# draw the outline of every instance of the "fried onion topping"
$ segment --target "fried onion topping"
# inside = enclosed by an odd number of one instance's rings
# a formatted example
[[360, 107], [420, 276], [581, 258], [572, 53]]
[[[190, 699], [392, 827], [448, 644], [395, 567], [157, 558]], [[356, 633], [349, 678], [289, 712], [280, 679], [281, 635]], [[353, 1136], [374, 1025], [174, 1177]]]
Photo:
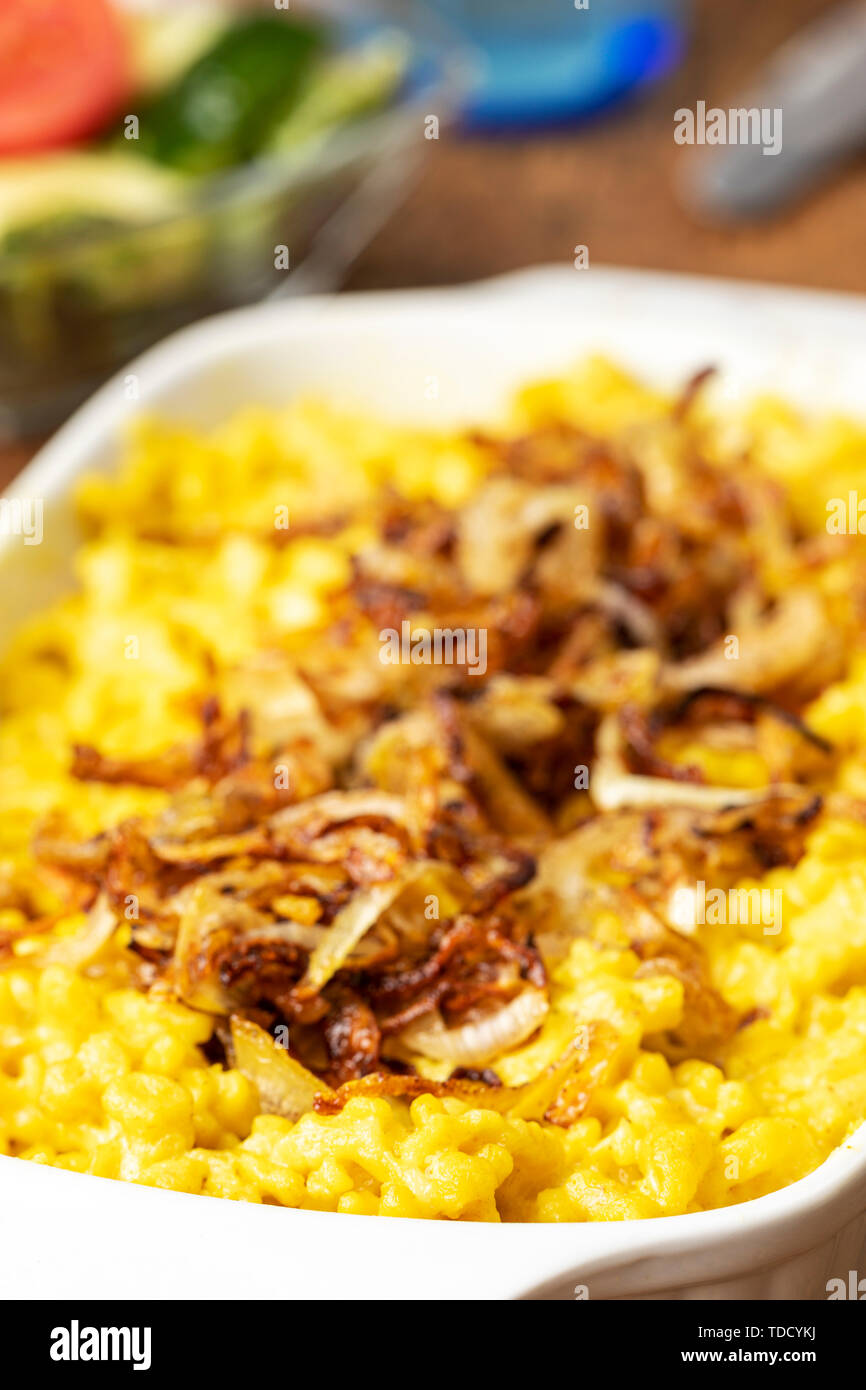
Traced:
[[[616, 1071], [618, 1039], [603, 1019], [527, 1089], [501, 1086], [495, 1061], [535, 1036], [550, 1008], [547, 964], [612, 912], [641, 975], [667, 973], [683, 985], [683, 1023], [658, 1045], [704, 1055], [745, 1024], [711, 985], [698, 937], [682, 933], [669, 910], [673, 893], [696, 878], [722, 887], [798, 859], [821, 812], [837, 752], [803, 722], [804, 701], [838, 671], [825, 597], [808, 579], [815, 560], [793, 522], [743, 466], [720, 468], [703, 456], [693, 419], [704, 372], [689, 383], [670, 417], [612, 446], [558, 421], [514, 440], [482, 439], [490, 476], [466, 505], [452, 508], [387, 496], [365, 526], [376, 534], [355, 557], [351, 579], [335, 600], [333, 621], [291, 657], [270, 651], [203, 699], [199, 740], [145, 758], [115, 757], [83, 744], [72, 749], [71, 776], [81, 781], [150, 789], [163, 795], [161, 809], [83, 841], [55, 817], [36, 835], [36, 857], [69, 906], [89, 914], [83, 959], [126, 922], [142, 988], [156, 984], [216, 1018], [227, 1048], [277, 1113], [332, 1112], [354, 1094], [481, 1096], [516, 1113], [570, 1124]], [[485, 633], [485, 662], [406, 660], [396, 666], [377, 659], [384, 630], [415, 642], [418, 633]], [[317, 530], [335, 535], [352, 520], [335, 511]], [[730, 661], [730, 633], [739, 633], [739, 658]], [[274, 1052], [282, 1027], [290, 1039], [283, 1056]], [[417, 1074], [430, 1063], [440, 1081]]]

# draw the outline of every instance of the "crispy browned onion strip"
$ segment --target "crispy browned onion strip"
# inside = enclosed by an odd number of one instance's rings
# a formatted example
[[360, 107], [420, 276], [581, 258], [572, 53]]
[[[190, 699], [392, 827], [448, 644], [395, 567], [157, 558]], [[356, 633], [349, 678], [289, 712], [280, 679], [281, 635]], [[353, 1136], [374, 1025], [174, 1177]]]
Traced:
[[[837, 671], [848, 620], [813, 581], [816, 560], [774, 492], [744, 463], [718, 468], [702, 455], [693, 406], [706, 374], [688, 384], [672, 415], [610, 444], [556, 421], [515, 440], [478, 439], [491, 464], [488, 479], [466, 506], [454, 509], [388, 495], [364, 522], [376, 537], [358, 556], [329, 630], [309, 635], [300, 654], [269, 650], [227, 675], [203, 701], [201, 739], [150, 758], [110, 757], [87, 745], [72, 750], [73, 777], [164, 792], [163, 809], [83, 842], [56, 816], [41, 828], [34, 847], [47, 881], [67, 907], [88, 912], [87, 925], [60, 955], [86, 964], [124, 922], [141, 986], [157, 985], [213, 1016], [226, 1053], [257, 1083], [264, 1107], [288, 1116], [339, 1109], [351, 1095], [455, 1094], [534, 1118], [570, 1124], [617, 1072], [618, 1038], [600, 1019], [527, 1088], [500, 1086], [496, 1058], [532, 1037], [551, 1007], [546, 964], [612, 912], [641, 973], [669, 973], [683, 986], [683, 1023], [658, 1045], [707, 1055], [742, 1022], [711, 985], [698, 938], [682, 934], [670, 913], [671, 895], [698, 877], [721, 887], [797, 859], [820, 812], [836, 754], [802, 720], [803, 701]], [[404, 623], [485, 633], [486, 667], [380, 663], [379, 632]], [[713, 785], [678, 749], [702, 740], [718, 752], [748, 750], [767, 770], [761, 786]], [[452, 1080], [430, 1082], [415, 1071], [425, 1063], [453, 1069]], [[351, 521], [336, 512], [316, 523], [323, 537]], [[834, 798], [837, 811], [866, 818], [864, 807]], [[288, 1026], [289, 1050], [273, 1050], [279, 1026]], [[18, 894], [34, 923], [52, 920]]]

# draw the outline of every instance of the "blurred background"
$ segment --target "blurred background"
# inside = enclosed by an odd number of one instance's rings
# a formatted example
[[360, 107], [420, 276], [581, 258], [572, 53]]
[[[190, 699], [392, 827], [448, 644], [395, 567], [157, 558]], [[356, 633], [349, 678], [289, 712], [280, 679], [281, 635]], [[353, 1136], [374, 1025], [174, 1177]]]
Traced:
[[[682, 60], [666, 78], [571, 126], [488, 138], [452, 132], [435, 147], [421, 182], [400, 213], [360, 258], [348, 281], [351, 288], [451, 283], [535, 263], [570, 259], [573, 244], [586, 243], [595, 262], [738, 277], [866, 293], [866, 105], [838, 110], [840, 123], [849, 127], [853, 145], [849, 159], [827, 164], [822, 178], [773, 213], [736, 222], [686, 211], [677, 193], [676, 176], [688, 154], [672, 140], [673, 112], [703, 99], [710, 105], [736, 105], [795, 34], [811, 42], [816, 64], [821, 56], [812, 25], [823, 17], [838, 17], [854, 40], [855, 7], [833, 0], [697, 0], [680, 8], [685, 22]], [[855, 83], [866, 92], [866, 49], [861, 22], [850, 57], [859, 74]], [[833, 108], [840, 97], [830, 75], [825, 93], [816, 93], [821, 106]], [[606, 0], [591, 0], [601, 13]]]
[[[9, 480], [46, 435], [104, 378], [166, 332], [214, 310], [274, 295], [458, 283], [540, 262], [572, 263], [578, 245], [592, 264], [617, 264], [866, 292], [866, 4], [853, 0], [434, 0], [367, 4], [364, 0], [225, 5], [202, 0], [4, 0], [0, 12], [0, 484]], [[784, 148], [769, 158], [758, 147], [684, 148], [674, 140], [676, 110], [749, 105], [784, 112]]]

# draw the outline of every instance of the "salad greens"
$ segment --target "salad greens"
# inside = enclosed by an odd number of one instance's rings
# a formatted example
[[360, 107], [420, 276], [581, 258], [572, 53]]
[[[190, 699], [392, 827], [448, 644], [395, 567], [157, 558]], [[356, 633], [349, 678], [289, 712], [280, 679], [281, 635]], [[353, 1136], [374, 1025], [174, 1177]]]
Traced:
[[317, 60], [327, 46], [324, 27], [300, 21], [287, 22], [275, 16], [253, 16], [235, 24], [166, 91], [156, 97], [140, 115], [139, 151], [158, 162], [194, 174], [207, 174], [235, 166], [255, 156], [284, 114], [290, 110], [313, 73]]
[[[282, 281], [276, 250], [291, 247], [291, 265], [302, 259], [322, 225], [359, 184], [380, 152], [375, 131], [362, 125], [397, 98], [415, 48], [399, 31], [382, 29], [344, 47], [346, 32], [284, 11], [239, 14], [228, 5], [184, 5], [168, 0], [163, 9], [130, 15], [112, 29], [88, 75], [69, 58], [57, 79], [70, 101], [61, 122], [42, 108], [40, 92], [24, 93], [31, 133], [52, 130], [52, 140], [9, 147], [0, 156], [0, 414], [10, 410], [24, 430], [52, 423], [112, 371], [157, 339], [194, 318], [264, 296]], [[113, 0], [75, 0], [76, 15], [109, 16]], [[19, 36], [26, 49], [29, 0], [0, 0], [15, 7]], [[129, 79], [118, 96], [114, 65], [120, 50]], [[58, 129], [79, 130], [86, 117], [89, 135], [57, 137]], [[359, 140], [336, 141], [356, 122]], [[105, 89], [88, 95], [96, 71]], [[258, 173], [235, 179], [231, 173], [257, 166]], [[6, 133], [15, 126], [8, 99]], [[6, 43], [7, 71], [16, 56]], [[0, 117], [4, 96], [0, 60]]]
[[[385, 32], [348, 51], [334, 51], [328, 26], [292, 16], [259, 14], [220, 21], [212, 12], [178, 34], [178, 16], [149, 17], [147, 26], [131, 31], [140, 48], [136, 68], [141, 85], [138, 101], [131, 99], [129, 116], [89, 146], [0, 161], [0, 256], [65, 246], [91, 232], [159, 219], [192, 206], [204, 180], [254, 160], [313, 154], [333, 131], [386, 106], [401, 84], [408, 65], [407, 46], [398, 34]], [[159, 67], [171, 66], [168, 40], [172, 35], [182, 41], [191, 60], [160, 84]]]

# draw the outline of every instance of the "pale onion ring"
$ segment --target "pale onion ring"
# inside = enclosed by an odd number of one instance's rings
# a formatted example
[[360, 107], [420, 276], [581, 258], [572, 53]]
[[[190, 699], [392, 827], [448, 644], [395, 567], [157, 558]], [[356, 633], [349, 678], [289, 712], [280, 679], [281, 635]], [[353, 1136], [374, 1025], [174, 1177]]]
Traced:
[[438, 1012], [411, 1025], [401, 1034], [401, 1040], [412, 1050], [429, 1059], [449, 1062], [454, 1066], [482, 1066], [497, 1056], [523, 1042], [538, 1028], [550, 1006], [545, 990], [529, 987], [494, 1013], [477, 1020], [446, 1029]]

